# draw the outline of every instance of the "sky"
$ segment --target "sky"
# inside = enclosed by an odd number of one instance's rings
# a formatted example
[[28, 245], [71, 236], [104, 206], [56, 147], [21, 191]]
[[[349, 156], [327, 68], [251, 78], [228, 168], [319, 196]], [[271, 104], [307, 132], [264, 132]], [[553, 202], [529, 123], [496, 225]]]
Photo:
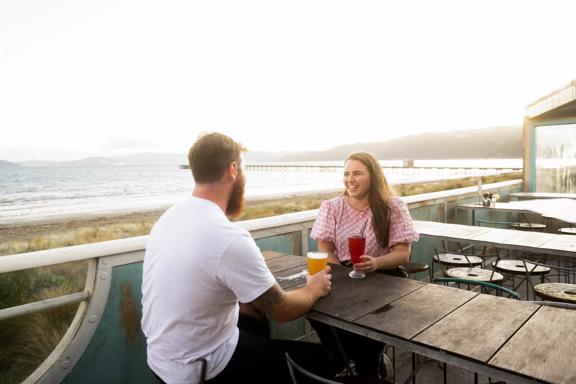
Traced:
[[200, 132], [219, 131], [229, 135], [252, 151], [321, 150], [345, 144], [388, 140], [406, 135], [521, 124], [527, 104], [576, 79], [576, 55], [573, 26], [576, 2], [551, 0], [417, 1], [313, 1], [244, 1], [0, 0], [0, 159], [11, 161], [36, 160], [70, 160], [90, 156], [110, 156], [141, 152], [186, 152]]

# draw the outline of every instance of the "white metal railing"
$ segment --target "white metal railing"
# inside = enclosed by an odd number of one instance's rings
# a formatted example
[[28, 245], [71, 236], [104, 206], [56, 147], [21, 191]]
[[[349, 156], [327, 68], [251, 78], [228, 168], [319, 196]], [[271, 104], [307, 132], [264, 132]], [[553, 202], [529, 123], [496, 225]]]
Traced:
[[[148, 236], [139, 236], [130, 238], [106, 241], [95, 243], [39, 251], [0, 257], [0, 274], [76, 261], [95, 259], [145, 250]], [[297, 232], [305, 233], [307, 238], [308, 231], [312, 226], [318, 210], [311, 210], [265, 218], [243, 221], [237, 223], [249, 231], [254, 239], [264, 238]], [[87, 290], [84, 291], [4, 309], [0, 309], [0, 320], [23, 315], [77, 302], [88, 300], [90, 296]], [[299, 241], [302, 248], [300, 254], [305, 254], [307, 249], [307, 243]]]

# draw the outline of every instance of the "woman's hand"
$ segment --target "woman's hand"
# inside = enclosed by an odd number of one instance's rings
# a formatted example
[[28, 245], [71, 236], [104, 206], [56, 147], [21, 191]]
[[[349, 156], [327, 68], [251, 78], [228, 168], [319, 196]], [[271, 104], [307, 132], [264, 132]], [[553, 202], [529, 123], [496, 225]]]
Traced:
[[377, 258], [372, 256], [366, 255], [362, 255], [360, 258], [361, 262], [359, 263], [354, 264], [354, 269], [365, 272], [372, 272], [378, 269], [379, 267]]

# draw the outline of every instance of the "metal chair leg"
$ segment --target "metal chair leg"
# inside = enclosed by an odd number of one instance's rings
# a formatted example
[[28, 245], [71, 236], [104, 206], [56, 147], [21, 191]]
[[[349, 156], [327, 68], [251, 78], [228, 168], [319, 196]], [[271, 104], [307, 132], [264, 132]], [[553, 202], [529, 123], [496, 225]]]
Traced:
[[350, 367], [350, 361], [348, 358], [342, 345], [339, 337], [335, 328], [331, 326], [330, 327], [332, 333], [337, 345], [341, 355], [345, 363], [345, 367], [346, 371], [349, 376], [352, 376], [352, 371]]

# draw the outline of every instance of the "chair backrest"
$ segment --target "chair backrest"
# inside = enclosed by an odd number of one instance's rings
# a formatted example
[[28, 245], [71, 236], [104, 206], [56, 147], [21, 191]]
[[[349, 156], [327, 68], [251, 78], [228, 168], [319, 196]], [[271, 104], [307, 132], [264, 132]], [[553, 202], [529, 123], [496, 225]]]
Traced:
[[516, 299], [520, 299], [520, 295], [514, 291], [502, 286], [488, 282], [455, 278], [435, 277], [433, 281], [436, 282], [448, 284], [449, 283], [456, 283], [481, 286], [493, 289], [496, 291], [507, 294], [511, 298]]
[[[547, 274], [547, 278], [551, 279], [556, 278], [559, 283], [562, 279], [564, 283], [572, 284], [576, 284], [576, 268], [574, 267], [559, 266], [559, 265], [541, 263], [533, 260], [522, 259], [527, 276], [537, 269], [543, 268], [547, 268], [552, 272], [549, 274]], [[534, 287], [534, 283], [530, 280], [529, 282], [533, 289]]]
[[338, 382], [323, 378], [307, 370], [300, 366], [290, 357], [288, 353], [286, 353], [286, 359], [288, 367], [292, 380], [293, 384], [298, 384], [298, 377], [302, 378], [303, 377], [307, 378], [306, 382], [310, 382], [310, 378], [311, 379], [319, 383], [332, 384], [339, 384]]

